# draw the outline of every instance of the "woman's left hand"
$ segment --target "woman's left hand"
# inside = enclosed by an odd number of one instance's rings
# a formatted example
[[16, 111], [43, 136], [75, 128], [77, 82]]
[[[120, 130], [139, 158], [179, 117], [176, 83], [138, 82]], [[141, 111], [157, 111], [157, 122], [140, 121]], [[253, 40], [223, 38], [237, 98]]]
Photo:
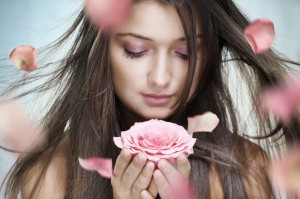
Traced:
[[175, 198], [174, 196], [177, 192], [178, 187], [176, 188], [183, 179], [185, 179], [187, 183], [189, 178], [191, 168], [190, 164], [186, 156], [186, 155], [183, 154], [176, 158], [175, 164], [173, 164], [168, 161], [164, 159], [159, 160], [158, 163], [158, 169], [154, 171], [152, 182], [147, 190], [142, 191], [141, 195], [142, 199], [154, 199], [157, 194], [158, 193], [162, 199], [166, 199]]

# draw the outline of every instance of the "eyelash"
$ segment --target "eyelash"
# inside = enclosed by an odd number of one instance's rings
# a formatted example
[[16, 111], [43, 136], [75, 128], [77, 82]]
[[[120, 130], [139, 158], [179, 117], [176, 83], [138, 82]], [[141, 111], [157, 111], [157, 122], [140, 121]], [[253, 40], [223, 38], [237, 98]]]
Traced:
[[[134, 59], [139, 58], [143, 56], [144, 52], [146, 52], [146, 51], [135, 53], [130, 51], [126, 49], [124, 49], [123, 55], [127, 58]], [[188, 55], [185, 55], [177, 52], [177, 53], [179, 56], [181, 58], [186, 61], [189, 58]]]
[[188, 57], [190, 56], [182, 54], [177, 52], [177, 53], [180, 57], [181, 58], [186, 61], [190, 58]]
[[126, 49], [124, 49], [123, 55], [127, 58], [133, 59], [138, 58], [140, 58], [142, 55], [143, 57], [143, 55], [145, 51], [136, 53], [130, 51]]

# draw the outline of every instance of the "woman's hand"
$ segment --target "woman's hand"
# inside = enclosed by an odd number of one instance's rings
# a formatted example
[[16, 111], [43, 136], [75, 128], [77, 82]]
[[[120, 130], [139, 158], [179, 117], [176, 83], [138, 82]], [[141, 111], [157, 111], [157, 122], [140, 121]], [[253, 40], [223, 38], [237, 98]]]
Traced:
[[154, 169], [154, 163], [147, 160], [146, 156], [142, 153], [134, 155], [130, 154], [130, 152], [125, 149], [123, 149], [117, 159], [114, 169], [114, 174], [111, 179], [111, 183], [113, 188], [114, 199], [141, 199], [141, 192], [149, 187], [153, 175]]
[[190, 173], [191, 167], [189, 162], [186, 156], [182, 153], [176, 160], [175, 164], [172, 164], [168, 161], [164, 159], [159, 160], [158, 165], [158, 169], [154, 171], [153, 175], [153, 179], [148, 189], [143, 191], [142, 191], [141, 195], [142, 199], [154, 199], [158, 192], [162, 199], [179, 198], [175, 194], [181, 194], [181, 190], [178, 190], [178, 188], [183, 189], [183, 187], [177, 187], [184, 183], [188, 187], [188, 181]]

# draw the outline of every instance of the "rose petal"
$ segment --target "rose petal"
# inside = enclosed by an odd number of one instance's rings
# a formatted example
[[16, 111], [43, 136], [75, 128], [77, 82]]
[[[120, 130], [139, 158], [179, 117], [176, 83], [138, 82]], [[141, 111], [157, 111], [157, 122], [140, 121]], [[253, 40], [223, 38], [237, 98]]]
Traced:
[[35, 48], [31, 46], [22, 45], [17, 47], [11, 52], [10, 57], [10, 58], [16, 67], [17, 69], [21, 69], [29, 72], [37, 69], [38, 68], [37, 63], [36, 49]]
[[275, 34], [274, 25], [272, 21], [265, 19], [258, 19], [254, 21], [249, 25], [248, 25], [244, 31], [244, 35], [247, 40], [256, 54], [261, 53], [266, 51], [270, 48], [275, 37]]
[[30, 147], [37, 147], [41, 146], [44, 142], [44, 135], [39, 132], [36, 126], [29, 118], [23, 106], [17, 103], [12, 103], [0, 102], [0, 136], [4, 143], [8, 145], [7, 147], [13, 150], [20, 152], [26, 151]]
[[299, 75], [294, 75], [289, 77], [286, 84], [286, 91], [289, 95], [290, 100], [297, 106], [300, 102], [300, 75], [298, 74]]
[[97, 157], [93, 157], [85, 159], [79, 158], [79, 162], [81, 166], [82, 167], [87, 170], [93, 171], [97, 171], [100, 175], [106, 178], [111, 178], [113, 174], [112, 169], [112, 159], [103, 158]]
[[113, 140], [115, 144], [118, 148], [123, 148], [123, 143], [121, 137], [114, 137]]
[[273, 186], [278, 188], [280, 192], [289, 194], [294, 195], [292, 194], [297, 194], [299, 193], [300, 181], [300, 151], [299, 147], [296, 147], [288, 152], [287, 156], [283, 159], [275, 162], [269, 167], [268, 171], [268, 175], [273, 185]]
[[189, 181], [189, 180], [183, 177], [180, 177], [180, 178], [173, 180], [172, 183], [171, 182], [174, 191], [173, 196], [172, 198], [177, 199], [196, 199], [196, 192], [195, 188]]
[[189, 134], [191, 134], [195, 132], [211, 132], [215, 129], [219, 122], [219, 121], [218, 117], [214, 114], [210, 112], [206, 112], [206, 113], [192, 117], [189, 117], [188, 120], [188, 130]]
[[286, 92], [282, 89], [270, 89], [265, 91], [262, 97], [261, 102], [261, 108], [262, 112], [271, 112], [277, 115], [280, 119], [286, 123], [289, 123], [290, 118], [292, 115], [294, 111], [296, 104], [291, 101], [289, 97], [289, 93]]
[[126, 18], [128, 14], [131, 7], [132, 1], [133, 0], [85, 0], [85, 6], [87, 13], [90, 17], [92, 21], [97, 27], [102, 28], [108, 28], [110, 29], [115, 27], [121, 24]]
[[261, 97], [260, 105], [260, 109], [262, 113], [271, 112], [278, 116], [285, 124], [289, 124], [291, 117], [297, 112], [298, 108], [300, 105], [300, 78], [299, 76], [295, 76], [288, 79], [288, 81], [284, 84], [280, 85], [276, 87], [268, 88], [263, 91]]

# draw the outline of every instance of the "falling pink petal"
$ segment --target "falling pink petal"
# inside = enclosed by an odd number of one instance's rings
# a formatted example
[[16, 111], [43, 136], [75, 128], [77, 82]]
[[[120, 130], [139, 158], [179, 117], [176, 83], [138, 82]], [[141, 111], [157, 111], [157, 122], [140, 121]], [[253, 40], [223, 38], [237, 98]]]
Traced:
[[97, 157], [93, 157], [85, 159], [79, 158], [79, 162], [82, 168], [92, 171], [96, 171], [102, 176], [106, 178], [111, 178], [113, 174], [112, 169], [112, 159], [103, 158]]
[[85, 4], [87, 13], [90, 17], [93, 23], [100, 28], [113, 28], [121, 24], [126, 18], [129, 12], [130, 8], [131, 8], [132, 0], [85, 0]]
[[261, 110], [262, 113], [270, 112], [278, 116], [283, 123], [288, 124], [291, 118], [297, 112], [300, 105], [300, 76], [294, 76], [289, 79], [285, 84], [280, 85], [276, 87], [266, 89], [262, 94], [260, 106]]
[[219, 122], [219, 118], [214, 114], [210, 112], [206, 112], [206, 113], [192, 117], [189, 117], [188, 120], [188, 130], [187, 130], [189, 134], [193, 134], [195, 132], [211, 132], [215, 129]]
[[3, 142], [6, 146], [6, 147], [16, 151], [23, 152], [30, 148], [40, 146], [44, 143], [44, 139], [43, 134], [41, 134], [36, 126], [29, 118], [25, 110], [20, 104], [16, 103], [10, 103], [0, 102], [0, 137]]
[[291, 102], [289, 98], [289, 94], [283, 91], [285, 90], [282, 89], [269, 89], [264, 92], [263, 95], [262, 99], [261, 108], [263, 112], [271, 112], [278, 116], [283, 122], [288, 123], [294, 111], [294, 108], [295, 104]]
[[173, 195], [172, 193], [174, 199], [196, 199], [196, 192], [195, 188], [189, 181], [189, 180], [183, 177], [182, 178], [174, 180], [172, 183], [173, 191], [174, 189]]
[[285, 86], [286, 90], [287, 94], [288, 93], [291, 103], [296, 105], [297, 106], [299, 105], [300, 101], [300, 75], [298, 74], [299, 75], [294, 75], [289, 78]]
[[11, 52], [10, 57], [10, 58], [16, 67], [17, 69], [21, 69], [29, 72], [37, 69], [38, 67], [37, 60], [36, 49], [35, 48], [31, 46], [22, 45], [17, 47]]
[[298, 147], [293, 148], [295, 149], [290, 150], [285, 158], [281, 160], [275, 162], [269, 167], [268, 171], [268, 175], [273, 186], [279, 189], [280, 192], [284, 193], [291, 194], [291, 195], [299, 193], [300, 181], [300, 148]]
[[274, 25], [272, 21], [265, 19], [258, 19], [254, 21], [248, 26], [246, 28], [244, 31], [244, 35], [247, 40], [251, 46], [254, 52], [254, 53], [258, 54], [266, 51], [270, 48], [275, 37], [275, 34]]

